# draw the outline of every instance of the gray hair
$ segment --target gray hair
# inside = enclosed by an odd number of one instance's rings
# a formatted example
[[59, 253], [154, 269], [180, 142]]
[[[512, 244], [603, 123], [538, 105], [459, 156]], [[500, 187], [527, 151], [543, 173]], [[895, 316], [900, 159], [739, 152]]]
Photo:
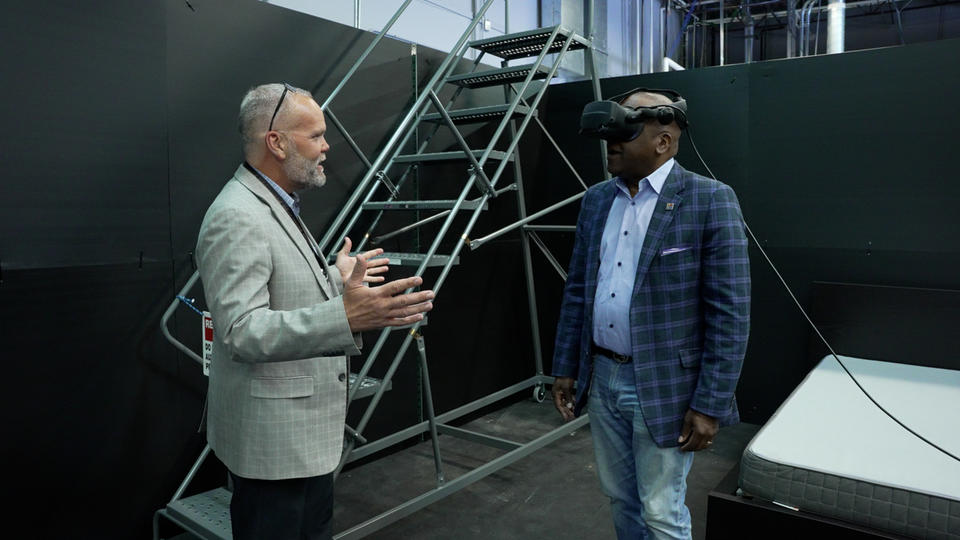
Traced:
[[[249, 146], [257, 140], [259, 135], [263, 133], [268, 129], [270, 121], [285, 87], [284, 83], [270, 83], [257, 86], [248, 90], [241, 101], [238, 124], [242, 144], [245, 154]], [[312, 94], [305, 90], [291, 86], [292, 90], [287, 93], [294, 93], [312, 98]], [[283, 115], [282, 111], [278, 111], [278, 117]]]

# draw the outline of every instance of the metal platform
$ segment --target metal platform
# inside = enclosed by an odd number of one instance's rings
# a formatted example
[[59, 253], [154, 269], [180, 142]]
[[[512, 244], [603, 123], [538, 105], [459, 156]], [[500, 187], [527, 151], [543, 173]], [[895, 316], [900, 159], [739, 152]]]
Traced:
[[[556, 26], [516, 33], [470, 42], [471, 47], [507, 60], [532, 57], [539, 55], [549, 40]], [[548, 53], [555, 53], [561, 50], [565, 39], [572, 37], [572, 42], [567, 50], [576, 50], [590, 47], [590, 41], [580, 36], [576, 35], [569, 29], [560, 26], [558, 38], [551, 43]]]
[[[452, 76], [447, 79], [447, 83], [466, 88], [479, 88], [519, 82], [522, 82], [533, 69], [535, 65], [524, 65], [522, 66], [514, 66], [491, 70], [467, 73]], [[533, 76], [533, 80], [541, 80], [547, 78], [550, 70], [544, 66], [538, 66]]]
[[[428, 163], [458, 161], [464, 161], [468, 160], [468, 156], [462, 151], [451, 151], [447, 152], [441, 152], [420, 154], [400, 155], [394, 159], [394, 163]], [[491, 151], [488, 158], [490, 160], [506, 160], [513, 161], [513, 156], [501, 151]], [[485, 150], [470, 150], [475, 158], [481, 158]]]
[[231, 540], [232, 536], [229, 506], [231, 497], [231, 493], [225, 488], [218, 488], [210, 491], [175, 500], [169, 503], [166, 508], [158, 511], [154, 518], [154, 538], [159, 538], [158, 527], [158, 517], [163, 517], [175, 523], [192, 534], [204, 540]]
[[[369, 397], [375, 394], [382, 385], [382, 380], [367, 376], [359, 386], [356, 396], [357, 399]], [[358, 374], [354, 373], [350, 373], [349, 380], [349, 386], [354, 388], [357, 384]], [[392, 389], [392, 381], [387, 383], [385, 391], [388, 391]]]
[[[453, 110], [448, 112], [450, 117], [455, 124], [461, 124], [487, 122], [494, 120], [502, 119], [509, 108], [509, 104], [494, 105], [467, 109]], [[529, 114], [531, 110], [527, 107], [523, 106], [517, 106], [514, 110], [511, 117], [513, 119], [521, 118]], [[438, 113], [433, 113], [422, 116], [422, 121], [438, 123], [443, 122], [442, 116]], [[538, 114], [534, 110], [533, 115]]]
[[414, 253], [384, 252], [380, 257], [385, 257], [389, 259], [389, 265], [394, 266], [418, 266], [426, 262], [426, 266], [430, 267], [439, 266], [444, 266], [453, 259], [452, 264], [458, 264], [459, 257], [453, 257], [446, 255], [434, 255], [428, 258], [426, 254]]
[[[363, 204], [363, 209], [368, 210], [374, 209], [389, 210], [413, 210], [436, 209], [452, 209], [456, 204], [457, 200], [419, 200], [417, 201], [400, 201], [368, 202]], [[488, 205], [486, 202], [482, 203], [478, 201], [463, 201], [460, 205], [460, 209], [467, 210], [473, 210], [481, 206], [485, 211]]]

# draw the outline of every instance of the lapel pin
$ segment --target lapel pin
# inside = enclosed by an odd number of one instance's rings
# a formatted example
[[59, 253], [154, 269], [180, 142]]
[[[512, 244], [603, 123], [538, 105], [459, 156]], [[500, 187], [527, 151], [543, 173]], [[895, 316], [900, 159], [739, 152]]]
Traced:
[[666, 205], [665, 210], [667, 211], [672, 211], [675, 205], [673, 202], [668, 202]]

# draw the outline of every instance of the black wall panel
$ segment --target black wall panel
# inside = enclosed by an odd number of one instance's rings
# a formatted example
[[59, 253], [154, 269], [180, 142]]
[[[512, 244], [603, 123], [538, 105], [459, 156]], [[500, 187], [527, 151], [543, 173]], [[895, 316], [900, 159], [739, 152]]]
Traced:
[[[957, 369], [957, 360], [960, 356], [960, 341], [954, 333], [960, 317], [960, 291], [953, 290], [861, 285], [838, 283], [814, 282], [812, 293], [812, 310], [826, 339], [838, 354], [947, 369]], [[830, 352], [819, 338], [811, 335], [809, 360], [814, 364]]]
[[169, 216], [167, 204], [167, 148], [164, 49], [165, 29], [163, 4], [99, 1], [77, 6], [75, 2], [55, 1], [38, 6], [27, 3], [6, 5], [0, 23], [0, 70], [4, 75], [4, 95], [0, 109], [6, 127], [2, 134], [2, 164], [6, 179], [0, 186], [0, 263], [6, 269], [121, 263], [133, 261], [161, 261], [169, 259]]

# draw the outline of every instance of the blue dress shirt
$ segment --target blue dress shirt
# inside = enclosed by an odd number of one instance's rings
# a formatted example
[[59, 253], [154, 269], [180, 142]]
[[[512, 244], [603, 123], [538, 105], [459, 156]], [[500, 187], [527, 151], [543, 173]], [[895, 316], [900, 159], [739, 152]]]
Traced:
[[615, 179], [618, 190], [607, 218], [600, 247], [600, 262], [593, 314], [593, 340], [599, 346], [624, 355], [632, 355], [630, 324], [630, 302], [644, 239], [662, 187], [676, 160], [672, 158], [640, 182], [637, 194], [631, 197], [629, 189], [621, 178]]
[[252, 168], [264, 179], [265, 179], [272, 189], [278, 193], [282, 199], [293, 212], [295, 215], [299, 217], [300, 209], [300, 196], [295, 191], [293, 194], [289, 194], [278, 185], [269, 177], [251, 165]]

